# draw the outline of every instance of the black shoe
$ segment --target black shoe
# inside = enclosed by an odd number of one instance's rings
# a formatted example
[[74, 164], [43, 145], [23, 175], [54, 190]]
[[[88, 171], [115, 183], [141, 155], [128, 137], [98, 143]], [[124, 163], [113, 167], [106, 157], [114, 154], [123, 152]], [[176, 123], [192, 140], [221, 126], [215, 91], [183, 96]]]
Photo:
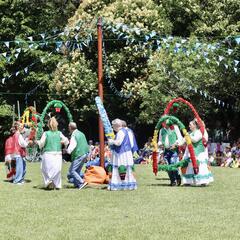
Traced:
[[176, 186], [176, 182], [172, 182], [171, 181], [170, 186]]
[[180, 186], [181, 184], [181, 178], [177, 179], [177, 186]]

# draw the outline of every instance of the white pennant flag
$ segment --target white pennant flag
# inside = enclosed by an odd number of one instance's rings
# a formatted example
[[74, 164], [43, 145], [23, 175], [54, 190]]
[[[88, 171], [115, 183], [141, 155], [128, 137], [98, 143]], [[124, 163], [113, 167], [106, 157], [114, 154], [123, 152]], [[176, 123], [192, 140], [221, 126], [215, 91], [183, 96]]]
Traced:
[[19, 71], [17, 71], [15, 75], [18, 76], [19, 75]]
[[3, 78], [2, 80], [2, 84], [6, 83], [5, 82], [5, 79], [7, 78]]
[[236, 74], [237, 72], [238, 71], [236, 67], [234, 67], [234, 70]]
[[234, 60], [235, 67], [236, 66], [237, 66], [239, 62], [238, 60]]
[[6, 52], [4, 53], [1, 54], [6, 58], [7, 54]]
[[33, 37], [31, 36], [27, 38], [31, 41], [33, 41]]
[[42, 37], [43, 40], [45, 38], [45, 34], [43, 33], [39, 35]]
[[228, 69], [228, 65], [226, 64], [224, 64], [225, 68]]
[[28, 67], [25, 67], [24, 70], [25, 73], [29, 72], [28, 71]]
[[219, 56], [219, 62], [220, 62], [225, 58], [223, 56]]
[[20, 53], [16, 53], [15, 56], [15, 58], [18, 58], [19, 54]]
[[17, 48], [16, 50], [19, 54], [21, 52], [21, 48]]
[[9, 48], [9, 44], [11, 43], [7, 42], [4, 42], [4, 43], [7, 47], [8, 48]]
[[233, 51], [232, 49], [228, 49], [228, 53], [230, 56]]

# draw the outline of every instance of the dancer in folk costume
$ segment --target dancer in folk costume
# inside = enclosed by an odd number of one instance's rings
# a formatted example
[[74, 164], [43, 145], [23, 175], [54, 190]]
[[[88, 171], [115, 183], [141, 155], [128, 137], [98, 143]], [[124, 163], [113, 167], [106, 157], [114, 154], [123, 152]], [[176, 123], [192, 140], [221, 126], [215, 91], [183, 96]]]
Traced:
[[70, 144], [69, 145], [67, 151], [68, 154], [71, 154], [71, 159], [72, 163], [71, 163], [67, 177], [69, 181], [69, 182], [73, 183], [76, 188], [80, 189], [84, 188], [87, 184], [87, 182], [83, 180], [81, 176], [80, 176], [82, 168], [84, 164], [89, 156], [89, 146], [85, 136], [83, 132], [79, 131], [75, 122], [70, 122], [69, 126], [69, 130], [71, 134]]
[[127, 130], [130, 142], [132, 151], [133, 154], [138, 151], [138, 147], [136, 139], [132, 129], [128, 127], [126, 121], [122, 120], [122, 127], [126, 129]]
[[62, 187], [61, 180], [62, 158], [62, 145], [63, 143], [66, 148], [69, 142], [67, 138], [59, 131], [58, 130], [58, 123], [54, 116], [49, 121], [48, 123], [49, 131], [44, 132], [40, 140], [38, 141], [37, 142], [40, 148], [43, 149], [42, 161], [41, 166], [42, 174], [44, 182], [45, 187], [49, 189], [59, 189]]
[[[119, 119], [115, 119], [112, 123], [113, 130], [116, 132], [115, 140], [109, 138], [108, 142], [111, 147], [112, 151], [112, 156], [111, 160], [112, 166], [112, 176], [109, 183], [108, 190], [132, 190], [137, 189], [137, 183], [135, 178], [133, 174], [134, 160], [133, 162], [132, 148], [128, 132], [122, 125], [122, 121]], [[120, 174], [126, 172], [126, 174]]]
[[190, 160], [188, 161], [188, 165], [186, 168], [182, 168], [182, 178], [183, 184], [197, 186], [203, 186], [207, 185], [212, 182], [213, 182], [213, 176], [210, 170], [209, 171], [208, 158], [208, 152], [207, 147], [204, 146], [203, 141], [202, 142], [203, 136], [207, 141], [208, 139], [208, 134], [206, 130], [204, 132], [204, 137], [199, 128], [197, 122], [195, 119], [189, 123], [190, 133], [190, 137], [193, 145], [194, 151], [195, 154], [197, 159], [199, 170], [198, 174], [194, 174], [193, 168], [188, 149], [187, 147], [183, 157], [183, 160]]
[[8, 181], [12, 181], [16, 172], [15, 165], [15, 160], [13, 160], [14, 147], [13, 136], [15, 132], [15, 130], [16, 129], [12, 128], [10, 130], [10, 136], [6, 139], [5, 144], [5, 163], [7, 175], [7, 179]]
[[24, 182], [24, 177], [26, 173], [26, 163], [24, 159], [24, 158], [26, 155], [26, 148], [31, 142], [26, 141], [21, 134], [22, 130], [23, 130], [23, 126], [21, 123], [17, 122], [16, 121], [13, 125], [14, 133], [12, 137], [13, 151], [12, 157], [16, 162], [16, 173], [13, 179], [13, 183], [16, 184], [23, 184]]
[[[177, 125], [172, 123], [169, 119], [166, 122], [166, 126], [162, 128], [161, 129], [159, 135], [158, 146], [162, 146], [164, 147], [164, 151], [163, 156], [165, 161], [169, 164], [175, 164], [179, 162], [179, 153], [178, 146], [182, 143], [183, 139], [183, 138], [180, 131], [178, 126]], [[170, 186], [181, 185], [181, 178], [178, 170], [174, 170], [172, 171], [168, 171], [168, 173], [170, 180]]]

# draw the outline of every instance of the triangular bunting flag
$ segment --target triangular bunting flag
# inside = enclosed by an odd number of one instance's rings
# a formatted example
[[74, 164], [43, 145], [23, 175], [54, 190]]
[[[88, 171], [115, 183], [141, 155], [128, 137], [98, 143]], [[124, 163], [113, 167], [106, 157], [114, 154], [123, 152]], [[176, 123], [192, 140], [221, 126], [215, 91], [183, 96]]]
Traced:
[[232, 49], [228, 49], [228, 54], [231, 55], [233, 51]]
[[31, 36], [27, 38], [31, 41], [33, 41], [33, 37]]
[[18, 76], [20, 72], [18, 71], [14, 74], [17, 76]]
[[43, 33], [39, 35], [42, 37], [43, 40], [45, 38], [45, 34]]
[[238, 45], [239, 43], [240, 45], [240, 37], [239, 37], [235, 38], [235, 39]]
[[20, 53], [16, 53], [15, 56], [15, 58], [18, 58], [19, 54]]
[[9, 48], [9, 44], [11, 43], [7, 42], [4, 42], [4, 43], [7, 47], [8, 48]]
[[24, 70], [25, 73], [29, 72], [28, 71], [28, 67], [25, 67]]
[[234, 67], [234, 70], [236, 74], [237, 72], [238, 71], [236, 67]]
[[224, 58], [223, 56], [219, 56], [218, 58], [220, 63]]
[[5, 82], [5, 79], [7, 78], [2, 78], [2, 84], [6, 83]]
[[21, 48], [17, 48], [16, 50], [19, 54], [20, 53], [22, 49]]
[[238, 60], [234, 60], [234, 65], [237, 66], [239, 62]]

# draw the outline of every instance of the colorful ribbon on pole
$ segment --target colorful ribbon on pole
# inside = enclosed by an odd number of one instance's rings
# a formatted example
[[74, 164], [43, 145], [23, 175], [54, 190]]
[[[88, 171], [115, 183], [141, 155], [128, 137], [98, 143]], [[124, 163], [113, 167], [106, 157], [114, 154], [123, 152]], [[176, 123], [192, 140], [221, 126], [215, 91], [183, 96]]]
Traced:
[[110, 122], [108, 116], [101, 99], [98, 95], [97, 97], [95, 97], [96, 106], [97, 106], [100, 117], [104, 127], [105, 136], [108, 138], [114, 139], [115, 136]]

